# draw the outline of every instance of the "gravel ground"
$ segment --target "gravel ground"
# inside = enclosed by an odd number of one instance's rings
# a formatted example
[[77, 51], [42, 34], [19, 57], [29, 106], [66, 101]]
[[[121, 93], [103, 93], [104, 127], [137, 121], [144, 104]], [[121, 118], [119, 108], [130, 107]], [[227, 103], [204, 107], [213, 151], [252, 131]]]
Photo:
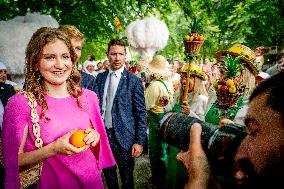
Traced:
[[135, 189], [151, 189], [151, 185], [150, 180], [151, 174], [149, 156], [146, 154], [144, 154], [138, 158], [135, 159], [134, 179]]
[[[142, 154], [140, 157], [135, 159], [134, 179], [134, 185], [135, 189], [152, 189], [150, 180], [151, 174], [150, 166], [150, 162], [148, 154]], [[118, 180], [119, 182], [120, 188], [121, 186], [120, 178]], [[119, 178], [119, 172], [117, 168], [117, 173]], [[105, 184], [105, 189], [109, 189], [106, 186]]]

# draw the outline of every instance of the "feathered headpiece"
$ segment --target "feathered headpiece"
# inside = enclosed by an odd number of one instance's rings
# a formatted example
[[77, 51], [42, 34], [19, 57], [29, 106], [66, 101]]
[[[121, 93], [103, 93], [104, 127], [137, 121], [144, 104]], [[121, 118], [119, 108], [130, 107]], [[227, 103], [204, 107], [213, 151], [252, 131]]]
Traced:
[[127, 33], [128, 42], [132, 48], [139, 52], [141, 56], [141, 59], [148, 59], [151, 61], [156, 51], [163, 49], [166, 45], [169, 38], [169, 31], [167, 25], [163, 22], [153, 17], [149, 17], [149, 18], [142, 20], [138, 20], [131, 23], [126, 27]]
[[10, 20], [6, 21], [0, 21], [0, 61], [5, 62], [10, 74], [19, 75], [23, 75], [24, 73], [25, 54], [25, 50], [31, 37], [36, 30], [42, 27], [59, 27], [58, 23], [55, 19], [48, 15], [42, 15], [39, 13], [28, 13], [24, 16], [18, 16]]

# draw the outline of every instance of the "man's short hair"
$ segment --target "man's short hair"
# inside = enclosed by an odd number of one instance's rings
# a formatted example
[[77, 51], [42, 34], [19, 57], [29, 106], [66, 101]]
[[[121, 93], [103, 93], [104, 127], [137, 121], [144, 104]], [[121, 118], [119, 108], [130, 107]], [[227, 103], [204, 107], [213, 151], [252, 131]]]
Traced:
[[108, 43], [108, 47], [107, 54], [109, 53], [111, 45], [112, 46], [117, 46], [115, 45], [119, 46], [123, 46], [125, 50], [126, 53], [126, 49], [125, 46], [126, 46], [124, 42], [122, 40], [118, 39], [113, 39]]
[[95, 61], [95, 57], [92, 53], [90, 56], [89, 54], [89, 60], [91, 61]]
[[281, 113], [283, 121], [284, 121], [284, 71], [281, 71], [281, 72], [273, 76], [259, 84], [255, 90], [253, 92], [250, 97], [250, 101], [251, 101], [256, 97], [264, 93], [268, 94], [267, 103], [266, 101], [267, 106], [269, 106], [274, 110], [280, 113]]

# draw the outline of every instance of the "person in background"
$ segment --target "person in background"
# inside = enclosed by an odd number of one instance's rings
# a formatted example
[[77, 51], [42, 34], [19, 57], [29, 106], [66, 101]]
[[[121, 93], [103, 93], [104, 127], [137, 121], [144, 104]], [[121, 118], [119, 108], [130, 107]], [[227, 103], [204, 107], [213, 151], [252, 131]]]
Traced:
[[136, 64], [136, 68], [135, 75], [141, 79], [142, 81], [142, 83], [144, 87], [145, 90], [146, 86], [146, 75], [145, 71], [147, 68], [147, 63], [143, 60], [138, 60]]
[[97, 67], [97, 68], [96, 72], [98, 73], [102, 73], [103, 71], [102, 72], [103, 68], [103, 63], [102, 62], [98, 62]]
[[109, 60], [105, 60], [103, 63], [103, 68], [101, 72], [108, 71], [110, 66], [110, 64]]
[[[84, 36], [80, 31], [79, 29], [72, 25], [60, 25], [58, 29], [64, 32], [71, 40], [72, 45], [76, 54], [76, 63], [78, 67], [78, 62], [81, 56], [81, 52], [83, 47], [84, 41]], [[81, 80], [80, 85], [82, 87], [90, 90], [94, 90], [95, 79], [96, 78], [80, 70], [79, 72], [81, 76]]]
[[145, 91], [145, 97], [147, 114], [149, 131], [149, 155], [151, 168], [152, 178], [153, 185], [158, 188], [163, 188], [167, 187], [166, 178], [167, 173], [166, 173], [167, 159], [167, 155], [166, 150], [168, 145], [160, 140], [158, 132], [159, 122], [162, 118], [165, 113], [165, 106], [173, 102], [173, 94], [174, 92], [170, 90], [172, 84], [169, 79], [172, 73], [167, 65], [167, 61], [166, 58], [160, 55], [158, 55], [153, 58], [153, 60], [149, 63], [148, 68], [151, 82]]
[[[186, 65], [181, 69], [180, 74], [180, 90], [175, 92], [177, 97], [173, 103], [169, 106], [165, 107], [166, 111], [169, 107], [171, 107], [168, 112], [174, 113], [181, 113], [191, 117], [194, 117], [199, 119], [204, 120], [204, 115], [208, 97], [207, 96], [207, 91], [205, 87], [205, 82], [208, 76], [202, 71], [200, 67], [192, 63], [191, 66]], [[169, 144], [166, 151], [167, 157], [167, 175], [166, 184], [168, 188], [182, 189], [187, 181], [188, 177], [188, 173], [182, 163], [176, 160], [176, 156], [180, 151], [180, 149], [170, 145]], [[188, 96], [187, 101], [183, 101], [183, 97], [186, 86], [188, 73], [190, 74], [189, 81], [188, 92]], [[174, 124], [177, 124], [183, 120], [178, 119], [174, 119]], [[164, 119], [169, 115], [167, 114], [162, 118]]]
[[199, 66], [193, 64], [193, 65], [190, 66], [189, 71], [187, 71], [187, 66], [184, 66], [183, 70], [181, 72], [181, 93], [180, 97], [182, 97], [182, 94], [186, 87], [187, 78], [187, 74], [188, 72], [190, 74], [188, 91], [188, 98], [187, 103], [189, 104], [190, 108], [190, 112], [192, 112], [194, 116], [204, 121], [204, 117], [206, 112], [206, 108], [208, 101], [208, 93], [206, 87], [207, 76], [205, 72], [203, 72]]
[[264, 53], [264, 47], [257, 47], [255, 50], [256, 60], [255, 60], [258, 66], [258, 70], [261, 71], [262, 71], [262, 69], [264, 62], [264, 55], [263, 57]]
[[[104, 188], [101, 176], [101, 169], [114, 165], [115, 163], [109, 144], [100, 112], [98, 99], [95, 93], [87, 89], [83, 89], [79, 87], [80, 74], [78, 73], [75, 62], [77, 58], [70, 40], [68, 36], [63, 32], [55, 28], [44, 27], [39, 29], [34, 33], [29, 42], [26, 51], [26, 64], [25, 91], [32, 95], [37, 102], [36, 110], [39, 117], [40, 134], [43, 144], [41, 148], [35, 147], [35, 139], [31, 111], [28, 100], [23, 93], [17, 94], [10, 98], [6, 106], [3, 122], [2, 139], [4, 165], [6, 170], [5, 189], [16, 189], [20, 188], [20, 180], [19, 173], [41, 162], [44, 164], [36, 188], [89, 188], [94, 187], [102, 189]], [[84, 130], [86, 135], [83, 139], [86, 145], [79, 148], [72, 145], [69, 141], [70, 137], [78, 129]]]
[[8, 84], [13, 86], [15, 91], [18, 92], [20, 92], [21, 88], [18, 85], [18, 84], [12, 81], [11, 80], [10, 74], [8, 73], [6, 65], [4, 63], [0, 62], [0, 82], [3, 83]]
[[[124, 42], [120, 40], [111, 40], [108, 45], [107, 55], [109, 60], [110, 66], [109, 70], [99, 74], [96, 79], [95, 91], [98, 95], [100, 102], [100, 106], [111, 148], [117, 163], [123, 189], [133, 189], [134, 187], [133, 173], [134, 169], [134, 158], [139, 157], [142, 153], [146, 138], [146, 113], [144, 91], [142, 83], [140, 79], [132, 74], [125, 68], [126, 54], [126, 50]], [[116, 166], [112, 167], [103, 170], [108, 188], [113, 189], [119, 189]]]
[[271, 76], [272, 76], [284, 70], [284, 50], [283, 50], [279, 52], [276, 58], [276, 64], [267, 69], [266, 72], [267, 73]]
[[2, 129], [2, 123], [3, 119], [4, 109], [7, 103], [9, 98], [15, 94], [16, 94], [16, 92], [15, 87], [10, 84], [7, 84], [7, 68], [4, 63], [0, 62], [0, 132]]
[[[7, 81], [7, 69], [5, 65], [1, 62], [0, 63], [0, 141], [1, 139], [2, 126], [4, 110], [7, 103], [10, 97], [11, 97], [15, 94], [16, 94], [15, 88], [11, 85], [6, 83]], [[2, 164], [0, 164], [0, 188], [4, 188], [5, 169], [4, 168]]]
[[[237, 102], [227, 107], [222, 107], [219, 102], [220, 98], [218, 100], [216, 90], [225, 90], [221, 88], [219, 89], [214, 87], [213, 93], [209, 93], [209, 97], [207, 107], [207, 112], [205, 115], [205, 121], [214, 125], [218, 125], [222, 119], [234, 121], [234, 122], [239, 124], [244, 125], [244, 120], [248, 106], [248, 99], [250, 95], [254, 89], [256, 85], [255, 77], [258, 75], [258, 68], [254, 61], [255, 57], [254, 51], [253, 51], [248, 47], [240, 44], [236, 44], [227, 50], [220, 51], [215, 54], [218, 64], [221, 64], [220, 71], [220, 78], [230, 79], [226, 75], [232, 75], [232, 73], [236, 73], [233, 79], [237, 81], [244, 86], [245, 86], [239, 96], [236, 96]], [[229, 54], [234, 60], [237, 56], [242, 56], [239, 62], [236, 63], [236, 65], [242, 65], [239, 69], [234, 71], [234, 67], [226, 71], [227, 65], [231, 65], [227, 58]], [[233, 99], [232, 96], [224, 96], [223, 92], [223, 99]], [[239, 91], [235, 91], [235, 93], [239, 93]], [[212, 87], [215, 85], [213, 83]], [[227, 62], [227, 64], [224, 63]]]
[[93, 76], [96, 77], [97, 75], [96, 69], [92, 61], [85, 61], [83, 64], [83, 70], [84, 72]]
[[[245, 122], [248, 132], [247, 136], [242, 141], [238, 149], [234, 159], [235, 164], [232, 176], [234, 179], [235, 188], [240, 189], [278, 188], [284, 187], [283, 179], [284, 177], [284, 171], [283, 167], [284, 163], [284, 118], [284, 71], [266, 80], [259, 84], [250, 97], [249, 107]], [[196, 123], [191, 127], [189, 139], [189, 151], [178, 153], [177, 159], [181, 160], [187, 168], [190, 176], [185, 189], [197, 188], [200, 189], [215, 188], [219, 184], [213, 182], [210, 166], [208, 159], [202, 147], [201, 140], [201, 135], [202, 129], [200, 125]]]
[[[90, 64], [94, 66], [94, 70], [98, 69], [97, 68], [97, 64], [95, 60], [95, 56], [91, 54], [89, 54], [86, 61], [82, 64], [85, 65], [85, 63], [90, 62], [87, 64], [90, 65], [89, 63], [92, 63]], [[86, 69], [85, 71], [87, 71]]]

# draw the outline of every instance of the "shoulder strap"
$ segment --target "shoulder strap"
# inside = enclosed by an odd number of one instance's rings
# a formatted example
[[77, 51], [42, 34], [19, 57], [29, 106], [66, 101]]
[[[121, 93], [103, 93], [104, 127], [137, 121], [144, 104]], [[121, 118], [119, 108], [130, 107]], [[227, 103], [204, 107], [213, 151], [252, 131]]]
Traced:
[[169, 93], [168, 87], [166, 85], [163, 80], [156, 80], [162, 83], [165, 87], [168, 93]]
[[24, 96], [29, 100], [28, 104], [31, 109], [31, 118], [33, 125], [33, 133], [36, 139], [35, 141], [35, 145], [37, 148], [41, 148], [43, 144], [43, 141], [40, 136], [40, 129], [39, 120], [39, 116], [36, 109], [37, 103], [33, 94], [29, 92], [24, 92]]

